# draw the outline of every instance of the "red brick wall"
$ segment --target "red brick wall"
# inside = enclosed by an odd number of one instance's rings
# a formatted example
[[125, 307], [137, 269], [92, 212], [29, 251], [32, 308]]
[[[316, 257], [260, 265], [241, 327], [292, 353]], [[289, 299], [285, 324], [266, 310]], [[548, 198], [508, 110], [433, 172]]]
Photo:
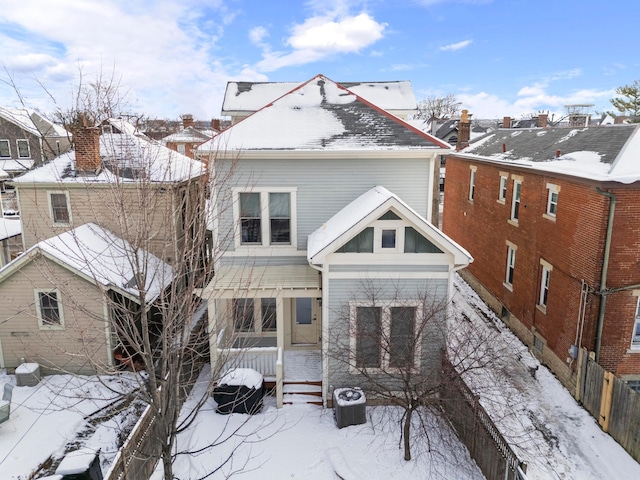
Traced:
[[[564, 362], [569, 347], [575, 342], [582, 278], [595, 291], [599, 290], [609, 205], [609, 199], [597, 193], [595, 184], [507, 165], [500, 165], [448, 156], [446, 167], [445, 198], [443, 220], [443, 231], [471, 252], [475, 260], [468, 270], [515, 316], [529, 329], [534, 330], [546, 340], [546, 345]], [[637, 219], [640, 212], [640, 191], [628, 190], [616, 191], [617, 203], [607, 286], [614, 287], [640, 283], [640, 223]], [[630, 345], [637, 299], [629, 290], [608, 296], [600, 359], [601, 365], [617, 374], [640, 374], [640, 353], [627, 353]], [[595, 350], [595, 343], [600, 296], [593, 293], [588, 296], [582, 345]], [[537, 307], [541, 278], [541, 257], [553, 266], [546, 312]], [[512, 175], [522, 176], [521, 204], [518, 226], [510, 224], [513, 184]], [[506, 239], [518, 246], [512, 291], [504, 286], [507, 255]], [[547, 182], [560, 187], [556, 221], [545, 218], [548, 194]], [[498, 203], [500, 172], [508, 173], [507, 194], [504, 204]], [[468, 200], [471, 165], [477, 167], [473, 202]]]

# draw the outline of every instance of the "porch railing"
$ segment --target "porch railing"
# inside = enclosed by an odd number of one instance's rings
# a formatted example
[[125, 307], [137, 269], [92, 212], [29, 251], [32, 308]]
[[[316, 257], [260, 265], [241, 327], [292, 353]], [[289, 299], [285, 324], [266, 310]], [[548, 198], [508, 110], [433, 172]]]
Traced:
[[259, 372], [268, 380], [276, 380], [277, 372], [276, 366], [279, 347], [253, 347], [251, 348], [237, 348], [219, 349], [219, 358], [224, 358], [225, 360], [223, 371], [226, 371], [232, 368], [250, 368]]

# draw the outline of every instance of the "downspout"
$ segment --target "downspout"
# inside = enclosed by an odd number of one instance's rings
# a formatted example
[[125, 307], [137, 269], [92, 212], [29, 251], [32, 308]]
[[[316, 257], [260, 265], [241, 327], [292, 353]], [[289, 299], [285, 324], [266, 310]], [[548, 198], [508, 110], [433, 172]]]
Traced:
[[599, 362], [601, 344], [607, 295], [606, 286], [612, 234], [616, 202], [616, 195], [602, 190], [596, 186], [596, 192], [610, 199], [608, 221], [602, 270], [600, 286], [600, 291], [601, 299], [598, 316], [596, 340], [595, 355], [595, 361]]

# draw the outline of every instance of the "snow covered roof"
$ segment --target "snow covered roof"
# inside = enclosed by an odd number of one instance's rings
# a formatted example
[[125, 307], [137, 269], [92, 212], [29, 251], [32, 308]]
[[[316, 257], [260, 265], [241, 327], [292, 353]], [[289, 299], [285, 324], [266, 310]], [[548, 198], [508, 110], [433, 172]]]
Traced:
[[163, 144], [164, 143], [172, 142], [177, 143], [200, 143], [205, 141], [211, 138], [216, 132], [209, 130], [205, 132], [211, 132], [211, 135], [209, 135], [203, 131], [200, 131], [191, 126], [180, 131], [167, 136], [162, 139]]
[[136, 250], [125, 240], [120, 238], [111, 232], [93, 223], [88, 223], [46, 240], [40, 241], [13, 261], [0, 270], [0, 280], [4, 273], [9, 273], [19, 265], [33, 257], [35, 253], [40, 252], [88, 278], [109, 288], [113, 288], [129, 294], [136, 300], [139, 294], [135, 273], [142, 271], [143, 264], [136, 268], [132, 265], [136, 258], [145, 263], [144, 267], [147, 273], [145, 287], [147, 302], [152, 302], [172, 281], [172, 267], [154, 255], [141, 249]]
[[0, 169], [0, 179], [4, 179], [9, 178], [9, 174], [7, 173], [2, 169]]
[[606, 126], [579, 128], [557, 127], [541, 129], [500, 129], [480, 138], [456, 155], [480, 160], [484, 159], [529, 167], [536, 170], [565, 174], [598, 181], [613, 181], [627, 184], [640, 181], [640, 125], [610, 125]]
[[0, 116], [13, 123], [29, 133], [40, 137], [44, 136], [59, 137], [64, 137], [69, 134], [63, 127], [52, 122], [46, 119], [34, 110], [23, 108], [0, 107]]
[[21, 234], [22, 232], [21, 227], [21, 223], [19, 218], [13, 218], [9, 219], [0, 217], [0, 240], [4, 240]]
[[6, 160], [0, 160], [0, 169], [6, 172], [24, 172], [32, 168], [34, 164], [34, 160], [28, 159], [8, 159]]
[[153, 182], [178, 182], [197, 177], [205, 173], [206, 169], [204, 164], [172, 150], [156, 142], [150, 141], [127, 133], [120, 134], [101, 134], [100, 139], [100, 152], [104, 168], [96, 175], [89, 176], [83, 175], [76, 175], [75, 166], [75, 151], [68, 152], [40, 167], [30, 171], [12, 180], [14, 184], [44, 183], [112, 183], [118, 175], [122, 181], [129, 181], [133, 182], [140, 178], [148, 179]]
[[[223, 102], [222, 115], [231, 115], [235, 112], [254, 112], [300, 86], [301, 82], [233, 82], [228, 82]], [[386, 82], [339, 82], [340, 85], [361, 97], [383, 109], [392, 111], [401, 110], [415, 111], [417, 107], [416, 101], [410, 81], [388, 81]]]
[[322, 75], [318, 75], [214, 137], [197, 148], [198, 152], [221, 151], [285, 150], [323, 151], [328, 150], [359, 151], [366, 150], [418, 150], [449, 149], [447, 144], [417, 129]]
[[392, 206], [398, 209], [423, 231], [428, 234], [428, 238], [433, 241], [444, 250], [454, 255], [456, 265], [468, 265], [473, 259], [468, 252], [431, 224], [397, 196], [382, 186], [376, 186], [360, 196], [337, 213], [318, 229], [309, 235], [307, 246], [307, 258], [310, 264], [317, 264], [323, 256], [336, 250], [339, 246], [337, 240], [353, 228], [362, 223], [371, 221], [376, 219]]

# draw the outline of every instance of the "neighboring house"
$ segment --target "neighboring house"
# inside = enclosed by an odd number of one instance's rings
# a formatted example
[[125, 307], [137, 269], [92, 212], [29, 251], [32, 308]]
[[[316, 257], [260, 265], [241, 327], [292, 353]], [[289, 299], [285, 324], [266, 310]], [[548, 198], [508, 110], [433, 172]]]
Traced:
[[[239, 82], [233, 81], [227, 83], [222, 109], [222, 115], [231, 117], [233, 125], [273, 101], [287, 94], [292, 90], [300, 86], [301, 82]], [[417, 104], [410, 81], [389, 81], [387, 82], [340, 82], [339, 84], [361, 98], [405, 120], [411, 115], [417, 113]]]
[[70, 146], [70, 134], [62, 127], [49, 121], [35, 111], [23, 108], [0, 107], [0, 170], [3, 170], [12, 177], [16, 176], [69, 150]]
[[574, 387], [577, 347], [585, 347], [594, 352], [598, 363], [621, 378], [633, 383], [640, 380], [640, 212], [640, 132], [637, 126], [614, 125], [579, 129], [569, 128], [501, 129], [473, 143], [465, 150], [448, 156], [443, 230], [472, 254], [475, 260], [464, 275], [505, 321], [559, 377], [570, 388]]
[[[93, 223], [88, 223], [35, 244], [24, 253], [0, 270], [0, 303], [3, 307], [3, 320], [0, 324], [0, 367], [14, 369], [26, 358], [39, 363], [47, 373], [52, 371], [92, 374], [114, 366], [114, 352], [122, 346], [109, 327], [114, 320], [113, 304], [116, 300], [138, 302], [138, 293], [130, 260], [133, 247], [126, 241]], [[146, 305], [139, 306], [152, 314], [156, 310], [153, 304], [162, 290], [172, 282], [172, 267], [148, 252], [138, 250], [138, 255], [144, 257], [148, 268]]]
[[[204, 165], [158, 144], [124, 132], [101, 134], [101, 127], [79, 127], [74, 130], [74, 149], [42, 166], [12, 180], [18, 195], [24, 253], [0, 270], [0, 300], [4, 320], [0, 326], [0, 359], [6, 368], [15, 368], [23, 357], [40, 362], [47, 367], [79, 372], [94, 372], [116, 363], [114, 356], [126, 353], [127, 341], [117, 337], [110, 327], [114, 315], [120, 319], [123, 313], [114, 313], [108, 306], [134, 313], [143, 311], [152, 316], [157, 312], [153, 304], [160, 291], [171, 282], [172, 265], [184, 256], [185, 243], [193, 233], [189, 213], [204, 211], [204, 195], [197, 196], [205, 179]], [[182, 264], [179, 274], [181, 283], [188, 284], [198, 266]], [[131, 266], [136, 261], [144, 262], [136, 271], [145, 273], [148, 285], [138, 287], [139, 277], [133, 275]], [[202, 250], [200, 262], [206, 262], [206, 252]], [[147, 299], [140, 306], [142, 291]]]
[[[222, 253], [215, 276], [202, 295], [209, 300], [210, 330], [219, 334], [211, 343], [212, 362], [225, 352], [220, 346], [251, 347], [245, 357], [248, 363], [262, 355], [273, 355], [268, 363], [251, 365], [275, 376], [280, 406], [283, 387], [290, 379], [275, 367], [288, 369], [286, 352], [321, 352], [322, 392], [324, 403], [330, 402], [333, 388], [358, 384], [358, 378], [348, 366], [350, 355], [363, 351], [363, 345], [339, 311], [352, 307], [356, 329], [362, 328], [365, 312], [358, 307], [369, 307], [368, 312], [377, 311], [393, 329], [400, 321], [405, 329], [415, 334], [415, 308], [417, 292], [426, 293], [441, 301], [450, 298], [452, 273], [472, 261], [468, 254], [430, 224], [434, 186], [433, 170], [449, 146], [421, 131], [320, 74], [225, 130], [196, 150], [199, 158], [215, 157], [216, 175], [225, 177], [227, 171], [234, 171], [234, 183], [215, 190], [217, 205], [214, 240]], [[443, 337], [430, 330], [423, 339], [421, 352], [414, 352], [412, 364], [422, 369], [439, 368]], [[336, 361], [334, 335], [350, 335], [352, 351], [341, 352], [344, 362]], [[353, 361], [390, 362], [386, 353], [367, 349], [369, 356]], [[390, 312], [400, 301], [414, 314], [398, 319]], [[376, 301], [363, 294], [367, 284], [381, 289]], [[379, 338], [389, 332], [377, 330]]]
[[186, 114], [182, 116], [183, 125], [181, 130], [172, 134], [162, 138], [162, 142], [169, 148], [191, 158], [194, 158], [194, 151], [197, 146], [209, 140], [221, 130], [220, 120], [214, 118], [211, 122], [210, 128], [198, 128], [191, 114]]
[[21, 233], [21, 225], [18, 218], [4, 218], [0, 216], [0, 268], [7, 264], [15, 258], [23, 251]]

